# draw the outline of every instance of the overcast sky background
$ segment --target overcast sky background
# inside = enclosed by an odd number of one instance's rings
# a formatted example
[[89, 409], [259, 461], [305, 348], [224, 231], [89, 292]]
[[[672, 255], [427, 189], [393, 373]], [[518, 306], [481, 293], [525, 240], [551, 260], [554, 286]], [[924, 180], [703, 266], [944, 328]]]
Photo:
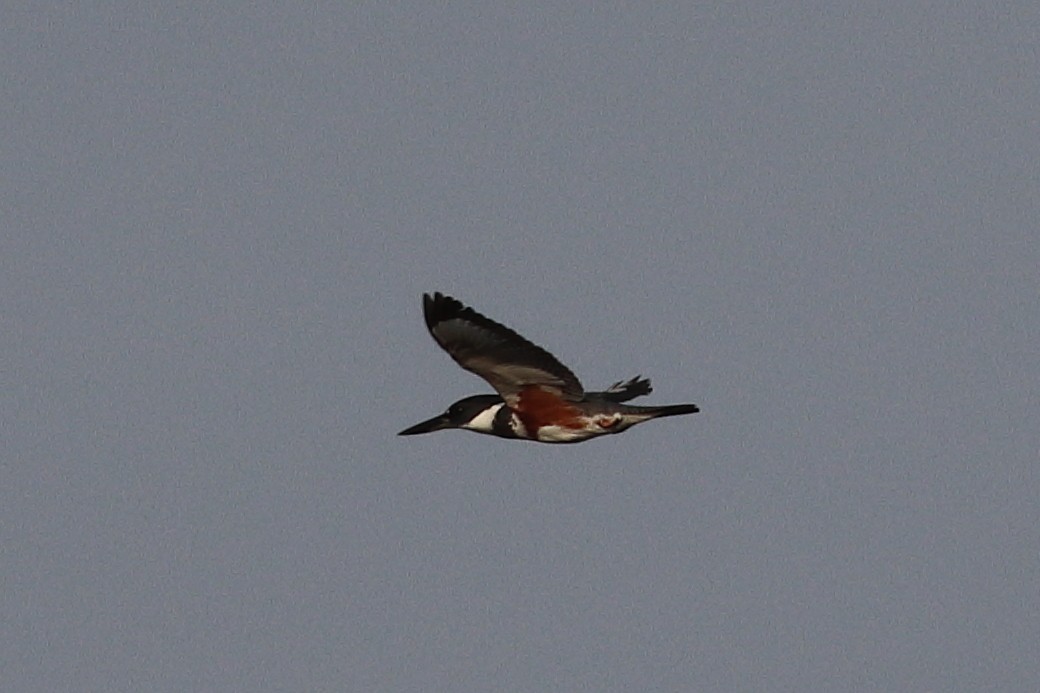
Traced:
[[[270, 3], [203, 8], [189, 3], [22, 4], [1, 12], [2, 118], [0, 599], [0, 689], [14, 691], [1038, 691], [1040, 677], [1040, 8], [1022, 3], [730, 3], [719, 9], [670, 4]], [[456, 432], [400, 439], [396, 432], [488, 387], [438, 350], [421, 322], [421, 292], [446, 291], [551, 350], [593, 390], [639, 373], [654, 379], [649, 403], [698, 402], [704, 411], [573, 446], [539, 445]]]

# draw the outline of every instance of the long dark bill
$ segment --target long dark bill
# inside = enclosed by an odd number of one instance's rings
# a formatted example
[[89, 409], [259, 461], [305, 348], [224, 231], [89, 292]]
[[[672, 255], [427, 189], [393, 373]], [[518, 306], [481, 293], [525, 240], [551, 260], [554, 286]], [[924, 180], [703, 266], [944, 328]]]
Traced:
[[402, 431], [397, 435], [404, 436], [422, 434], [440, 430], [451, 427], [448, 419], [443, 413], [430, 419], [417, 424]]

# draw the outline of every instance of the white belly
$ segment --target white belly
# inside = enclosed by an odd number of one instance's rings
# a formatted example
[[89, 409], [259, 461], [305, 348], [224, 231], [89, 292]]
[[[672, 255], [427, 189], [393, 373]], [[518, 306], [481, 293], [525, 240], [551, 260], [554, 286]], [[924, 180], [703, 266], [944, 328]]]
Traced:
[[555, 443], [560, 443], [575, 442], [606, 433], [606, 431], [586, 428], [577, 429], [559, 426], [541, 426], [537, 432], [537, 438], [540, 442]]

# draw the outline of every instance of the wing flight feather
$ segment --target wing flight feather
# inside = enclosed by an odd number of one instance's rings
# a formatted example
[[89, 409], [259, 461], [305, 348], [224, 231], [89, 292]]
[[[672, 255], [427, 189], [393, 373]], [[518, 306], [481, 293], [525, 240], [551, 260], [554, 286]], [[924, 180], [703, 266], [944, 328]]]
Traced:
[[507, 327], [484, 316], [453, 298], [439, 293], [424, 296], [424, 315], [427, 326], [434, 339], [461, 367], [483, 377], [510, 405], [515, 405], [517, 397], [523, 387], [538, 386], [571, 401], [580, 401], [584, 396], [583, 387], [575, 375], [546, 350], [534, 344]]

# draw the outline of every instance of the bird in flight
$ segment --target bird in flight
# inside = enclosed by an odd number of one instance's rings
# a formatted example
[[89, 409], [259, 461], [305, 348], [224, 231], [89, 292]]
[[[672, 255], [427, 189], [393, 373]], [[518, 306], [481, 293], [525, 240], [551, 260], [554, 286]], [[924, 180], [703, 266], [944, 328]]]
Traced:
[[619, 433], [639, 423], [655, 418], [696, 413], [699, 409], [697, 405], [635, 406], [624, 403], [652, 391], [649, 380], [638, 377], [616, 383], [603, 392], [586, 392], [576, 376], [550, 353], [506, 327], [484, 316], [450, 296], [435, 293], [422, 297], [425, 322], [435, 341], [461, 366], [486, 380], [498, 394], [473, 395], [455, 402], [444, 413], [399, 432], [403, 436], [457, 428], [508, 438], [550, 443], [574, 443], [605, 434]]

